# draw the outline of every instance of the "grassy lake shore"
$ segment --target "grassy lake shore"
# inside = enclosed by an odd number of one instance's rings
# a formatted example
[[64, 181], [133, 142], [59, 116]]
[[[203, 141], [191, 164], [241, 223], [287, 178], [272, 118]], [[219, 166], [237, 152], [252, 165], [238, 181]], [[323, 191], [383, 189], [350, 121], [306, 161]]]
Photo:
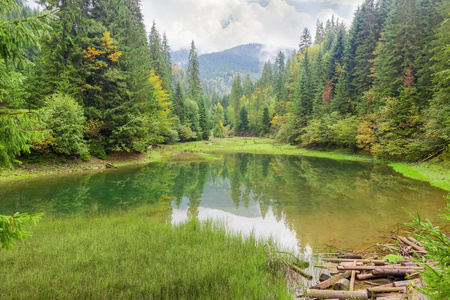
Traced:
[[7, 181], [24, 179], [48, 175], [56, 175], [93, 170], [104, 170], [107, 163], [111, 163], [118, 167], [128, 165], [146, 164], [153, 162], [185, 162], [215, 160], [219, 158], [210, 154], [222, 152], [226, 153], [239, 152], [259, 154], [294, 155], [320, 157], [341, 160], [370, 162], [387, 164], [395, 170], [407, 177], [427, 182], [436, 187], [450, 191], [450, 162], [442, 162], [433, 160], [416, 165], [404, 162], [394, 162], [379, 160], [366, 156], [342, 152], [342, 150], [330, 151], [317, 151], [279, 143], [271, 139], [259, 138], [235, 138], [213, 139], [207, 142], [203, 141], [176, 144], [172, 145], [161, 145], [149, 152], [144, 154], [128, 153], [116, 153], [110, 156], [104, 161], [93, 158], [88, 162], [76, 161], [45, 162], [38, 164], [27, 164], [19, 166], [12, 170], [4, 169], [0, 174], [0, 181]]
[[209, 222], [202, 223], [194, 219], [178, 225], [174, 225], [164, 222], [171, 211], [170, 203], [163, 202], [153, 206], [147, 206], [129, 211], [116, 212], [112, 215], [82, 215], [65, 218], [57, 218], [47, 215], [33, 230], [34, 236], [9, 251], [0, 249], [0, 263], [2, 267], [0, 299], [293, 299], [292, 293], [284, 280], [284, 271], [271, 266], [265, 241], [229, 234], [222, 226]]

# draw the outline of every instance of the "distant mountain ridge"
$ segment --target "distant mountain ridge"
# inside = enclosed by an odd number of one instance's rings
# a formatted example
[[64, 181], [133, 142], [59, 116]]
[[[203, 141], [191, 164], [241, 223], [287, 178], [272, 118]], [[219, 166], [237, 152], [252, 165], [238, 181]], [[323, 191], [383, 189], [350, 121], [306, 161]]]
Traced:
[[199, 56], [200, 72], [201, 79], [212, 79], [218, 76], [220, 77], [226, 74], [233, 73], [250, 74], [255, 80], [261, 74], [264, 63], [261, 59], [261, 52], [264, 46], [260, 44], [245, 44], [247, 45], [242, 45], [229, 49], [220, 52], [205, 54]]
[[[263, 44], [253, 43], [241, 45], [223, 51], [199, 55], [198, 60], [199, 60], [200, 78], [203, 82], [204, 86], [208, 88], [208, 92], [215, 92], [219, 94], [229, 93], [231, 89], [231, 85], [237, 73], [242, 73], [244, 78], [248, 73], [253, 81], [257, 80], [261, 75], [264, 64], [271, 56], [267, 49]], [[189, 50], [180, 50], [171, 53], [172, 57], [172, 62], [178, 66], [186, 70], [188, 61]], [[283, 50], [288, 53], [292, 50]], [[275, 51], [272, 56], [276, 55], [277, 51]]]

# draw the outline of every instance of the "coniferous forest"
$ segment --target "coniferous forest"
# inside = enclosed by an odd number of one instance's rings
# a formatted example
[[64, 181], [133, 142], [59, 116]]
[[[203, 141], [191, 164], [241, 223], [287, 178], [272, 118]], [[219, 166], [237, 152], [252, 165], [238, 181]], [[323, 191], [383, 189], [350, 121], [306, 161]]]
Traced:
[[[417, 161], [449, 151], [450, 133], [450, 90], [449, 61], [450, 3], [446, 0], [367, 0], [356, 10], [351, 26], [346, 26], [336, 18], [317, 23], [315, 36], [306, 28], [299, 31], [299, 48], [288, 57], [281, 51], [274, 61], [267, 61], [261, 76], [255, 83], [248, 74], [236, 74], [230, 95], [221, 95], [201, 84], [197, 51], [194, 40], [190, 46], [189, 63], [185, 70], [172, 66], [169, 37], [159, 31], [156, 23], [146, 32], [138, 0], [73, 0], [69, 1], [39, 0], [43, 13], [30, 9], [19, 0], [13, 5], [6, 0], [1, 2], [1, 33], [2, 44], [0, 66], [0, 163], [9, 167], [16, 159], [34, 161], [52, 154], [89, 160], [89, 155], [104, 159], [107, 154], [118, 151], [145, 152], [149, 145], [207, 139], [211, 136], [265, 136], [305, 147], [324, 149], [342, 148], [380, 158]], [[12, 44], [8, 30], [21, 27], [34, 30], [36, 36], [25, 39], [18, 52], [11, 52]], [[30, 18], [28, 23], [15, 21]]]

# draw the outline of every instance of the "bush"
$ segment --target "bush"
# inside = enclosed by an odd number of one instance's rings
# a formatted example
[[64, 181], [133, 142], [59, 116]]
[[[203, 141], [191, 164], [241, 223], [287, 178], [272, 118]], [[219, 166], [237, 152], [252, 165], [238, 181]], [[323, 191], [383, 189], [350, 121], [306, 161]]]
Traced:
[[181, 125], [178, 129], [179, 139], [180, 137], [181, 142], [191, 141], [192, 140], [196, 140], [197, 138], [197, 133], [194, 131], [189, 127], [185, 125]]
[[89, 143], [89, 151], [91, 155], [99, 159], [103, 160], [107, 159], [106, 158], [105, 144], [101, 141], [93, 139]]
[[358, 134], [359, 123], [356, 116], [350, 116], [352, 117], [345, 118], [330, 126], [331, 131], [332, 135], [331, 139], [334, 144], [339, 147], [349, 148], [353, 150], [357, 150], [357, 144], [355, 136]]
[[168, 131], [167, 135], [166, 135], [164, 140], [166, 144], [171, 144], [175, 143], [180, 140], [178, 132], [175, 130], [172, 129]]
[[213, 136], [216, 138], [224, 138], [225, 136], [221, 129], [221, 128], [220, 124], [216, 124], [213, 130]]
[[88, 148], [84, 139], [84, 115], [82, 107], [71, 97], [67, 95], [59, 93], [56, 93], [46, 98], [45, 102], [46, 106], [50, 108], [50, 115], [47, 121], [47, 127], [51, 132], [54, 142], [53, 148], [55, 152], [72, 156], [81, 156], [88, 152]]

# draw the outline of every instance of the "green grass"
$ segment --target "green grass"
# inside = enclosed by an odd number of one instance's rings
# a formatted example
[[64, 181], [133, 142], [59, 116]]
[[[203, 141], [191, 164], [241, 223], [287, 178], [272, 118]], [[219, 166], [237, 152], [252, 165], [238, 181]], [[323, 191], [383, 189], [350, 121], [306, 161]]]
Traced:
[[209, 143], [201, 142], [193, 142], [176, 144], [176, 145], [163, 146], [164, 151], [172, 151], [180, 153], [186, 152], [199, 153], [234, 153], [238, 152], [243, 153], [266, 154], [283, 155], [297, 155], [330, 158], [338, 160], [365, 161], [375, 161], [371, 158], [366, 156], [361, 156], [353, 154], [347, 154], [340, 152], [328, 152], [305, 149], [300, 149], [295, 146], [287, 144], [279, 143], [271, 139], [261, 138], [243, 138], [233, 137], [235, 138], [212, 139]]
[[396, 171], [403, 174], [404, 176], [415, 179], [428, 182], [433, 186], [440, 188], [447, 191], [450, 191], [450, 168], [448, 165], [441, 163], [425, 163], [418, 165], [412, 165], [404, 163], [390, 163], [389, 165]]
[[268, 255], [262, 241], [256, 248], [254, 238], [245, 239], [227, 234], [222, 227], [210, 223], [200, 224], [196, 221], [190, 221], [179, 226], [163, 223], [170, 211], [168, 204], [159, 204], [156, 208], [146, 207], [127, 212], [122, 212], [107, 216], [80, 216], [64, 219], [44, 218], [34, 230], [33, 238], [17, 245], [12, 251], [1, 250], [0, 254], [1, 276], [0, 299], [285, 299], [292, 298], [283, 279], [283, 273], [268, 267]]

